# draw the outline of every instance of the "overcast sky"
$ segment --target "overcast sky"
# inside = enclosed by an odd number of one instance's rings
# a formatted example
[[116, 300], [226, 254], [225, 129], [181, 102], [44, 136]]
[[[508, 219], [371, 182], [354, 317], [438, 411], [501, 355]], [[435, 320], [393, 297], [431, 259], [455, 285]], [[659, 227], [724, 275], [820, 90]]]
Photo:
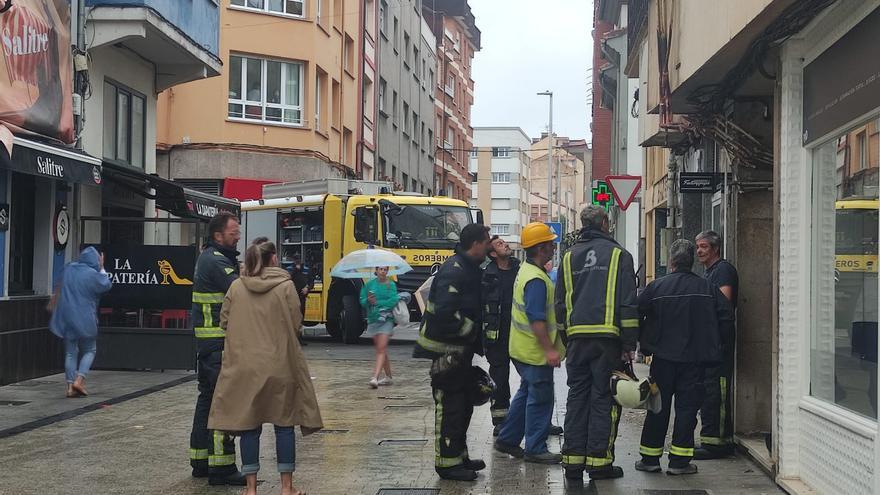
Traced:
[[592, 0], [470, 0], [470, 5], [482, 34], [482, 50], [475, 54], [473, 70], [476, 89], [472, 126], [519, 126], [532, 137], [537, 137], [547, 127], [549, 107], [548, 97], [535, 94], [550, 89], [554, 94], [554, 131], [557, 135], [590, 140], [589, 131], [588, 87], [590, 76], [588, 69], [592, 67]]

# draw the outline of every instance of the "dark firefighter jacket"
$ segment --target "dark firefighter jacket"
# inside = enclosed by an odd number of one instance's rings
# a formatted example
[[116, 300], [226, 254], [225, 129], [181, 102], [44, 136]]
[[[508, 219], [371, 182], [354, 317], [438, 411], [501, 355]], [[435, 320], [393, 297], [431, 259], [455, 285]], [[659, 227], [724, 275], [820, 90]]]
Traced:
[[708, 280], [689, 271], [681, 270], [672, 273], [650, 283], [638, 298], [639, 310], [642, 319], [641, 348], [645, 355], [653, 355], [668, 361], [700, 363], [709, 365], [721, 362], [723, 349], [733, 344], [734, 315], [731, 305], [717, 287]]
[[561, 322], [568, 338], [613, 338], [621, 340], [624, 350], [634, 350], [638, 338], [639, 324], [637, 309], [636, 279], [633, 266], [632, 256], [607, 234], [590, 229], [583, 232], [579, 240], [564, 254], [562, 265], [557, 276], [556, 299], [557, 322]]
[[484, 342], [489, 343], [497, 341], [507, 342], [504, 334], [509, 333], [511, 322], [511, 316], [513, 296], [513, 282], [519, 269], [520, 261], [514, 257], [510, 259], [511, 266], [507, 275], [512, 276], [509, 294], [503, 294], [505, 288], [502, 283], [499, 267], [495, 261], [490, 262], [483, 271], [482, 278], [482, 325]]
[[232, 282], [239, 277], [239, 265], [237, 260], [238, 252], [230, 249], [223, 248], [210, 241], [197, 260], [194, 277], [192, 299], [192, 321], [196, 338], [225, 338], [225, 333], [220, 326], [220, 312], [226, 293]]
[[431, 285], [425, 310], [421, 322], [420, 333], [413, 353], [413, 357], [434, 359], [448, 353], [483, 353], [480, 341], [481, 315], [481, 279], [482, 273], [480, 265], [458, 250], [440, 268]]

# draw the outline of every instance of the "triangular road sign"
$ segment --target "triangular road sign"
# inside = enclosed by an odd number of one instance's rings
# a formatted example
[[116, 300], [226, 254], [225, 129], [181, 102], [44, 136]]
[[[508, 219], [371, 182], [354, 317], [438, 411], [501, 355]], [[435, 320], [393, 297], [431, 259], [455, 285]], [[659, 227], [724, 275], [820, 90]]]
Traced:
[[622, 210], [626, 210], [636, 196], [641, 186], [641, 176], [636, 176], [620, 175], [618, 176], [607, 176], [605, 180], [612, 192], [618, 205]]

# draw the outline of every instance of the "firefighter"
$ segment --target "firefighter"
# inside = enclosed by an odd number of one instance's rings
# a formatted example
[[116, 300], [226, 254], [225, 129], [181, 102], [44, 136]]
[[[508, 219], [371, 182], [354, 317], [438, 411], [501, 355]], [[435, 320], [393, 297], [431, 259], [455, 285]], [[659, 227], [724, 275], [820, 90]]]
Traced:
[[470, 224], [461, 231], [459, 244], [454, 255], [444, 262], [432, 282], [422, 320], [418, 339], [413, 353], [414, 357], [432, 359], [431, 382], [435, 406], [435, 470], [441, 478], [468, 482], [477, 478], [476, 472], [487, 467], [483, 461], [469, 458], [466, 442], [467, 433], [474, 406], [471, 390], [476, 379], [471, 364], [474, 353], [483, 354], [480, 340], [481, 318], [481, 266], [490, 247], [488, 228], [478, 224]]
[[[521, 378], [521, 385], [511, 405], [510, 410], [495, 444], [495, 449], [516, 457], [524, 457], [526, 462], [546, 464], [558, 464], [563, 457], [559, 454], [550, 452], [547, 445], [547, 439], [550, 432], [550, 422], [554, 407], [554, 368], [559, 367], [565, 355], [565, 349], [557, 330], [554, 305], [555, 297], [553, 284], [543, 266], [555, 253], [555, 241], [557, 237], [545, 223], [533, 222], [522, 229], [522, 246], [526, 249], [528, 260], [520, 269], [515, 281], [509, 341], [509, 354]], [[525, 450], [518, 446], [525, 437]]]
[[694, 454], [694, 431], [704, 391], [703, 380], [705, 367], [719, 364], [722, 359], [722, 349], [730, 338], [733, 321], [731, 306], [716, 286], [692, 272], [695, 253], [694, 245], [689, 240], [679, 239], [672, 244], [669, 257], [672, 273], [649, 284], [638, 298], [639, 312], [642, 318], [641, 348], [646, 355], [652, 355], [651, 375], [660, 390], [662, 405], [660, 413], [648, 411], [641, 436], [640, 451], [642, 459], [636, 462], [635, 469], [646, 472], [661, 472], [660, 460], [665, 442], [673, 399], [675, 403], [675, 417], [667, 473], [677, 475], [697, 473], [697, 466], [690, 462]]
[[482, 282], [483, 313], [482, 317], [483, 329], [482, 335], [486, 356], [489, 363], [489, 373], [496, 386], [490, 404], [492, 422], [494, 426], [493, 435], [498, 436], [500, 425], [504, 422], [510, 403], [511, 394], [509, 385], [510, 361], [508, 350], [514, 284], [521, 262], [512, 256], [513, 252], [508, 243], [496, 235], [491, 238], [490, 261], [483, 271]]
[[229, 485], [244, 486], [246, 482], [236, 465], [234, 440], [220, 431], [209, 431], [207, 427], [212, 398], [220, 371], [226, 333], [220, 328], [220, 310], [229, 286], [239, 277], [238, 251], [236, 247], [240, 237], [240, 226], [236, 217], [228, 213], [222, 213], [212, 218], [208, 225], [208, 242], [197, 260], [192, 293], [192, 321], [197, 342], [198, 358], [198, 386], [199, 394], [196, 404], [190, 441], [190, 459], [193, 477], [209, 477], [209, 485]]
[[609, 221], [604, 208], [588, 204], [579, 215], [583, 226], [576, 243], [565, 253], [557, 278], [556, 297], [557, 320], [566, 331], [567, 351], [568, 397], [564, 428], [565, 434], [562, 451], [565, 474], [569, 479], [582, 479], [585, 469], [593, 480], [623, 477], [623, 470], [614, 464], [614, 448], [621, 409], [613, 399], [610, 388], [612, 372], [622, 369], [623, 359], [631, 359], [638, 336], [638, 319], [636, 303], [636, 282], [632, 256], [609, 235]]
[[[735, 336], [724, 349], [722, 364], [705, 369], [705, 397], [700, 412], [702, 426], [700, 436], [701, 447], [696, 449], [694, 457], [698, 460], [715, 459], [729, 456], [734, 453], [733, 432], [732, 384], [735, 354]], [[720, 291], [731, 304], [735, 315], [737, 305], [738, 273], [734, 266], [726, 260], [721, 258], [722, 239], [715, 231], [705, 231], [696, 236], [696, 251], [698, 260], [706, 268], [705, 277], [713, 284], [719, 287]]]

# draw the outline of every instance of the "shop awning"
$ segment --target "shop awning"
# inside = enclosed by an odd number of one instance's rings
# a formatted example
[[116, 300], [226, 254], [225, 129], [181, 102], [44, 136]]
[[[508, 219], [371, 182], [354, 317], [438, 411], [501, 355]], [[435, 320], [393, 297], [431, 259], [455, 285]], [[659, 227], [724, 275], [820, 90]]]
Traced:
[[181, 218], [193, 218], [208, 220], [220, 212], [227, 212], [240, 217], [240, 205], [238, 201], [189, 189], [173, 181], [149, 174], [135, 168], [104, 161], [104, 171], [106, 179], [120, 186], [147, 198], [155, 200], [157, 207]]
[[16, 136], [13, 141], [11, 156], [7, 148], [0, 143], [0, 168], [47, 178], [85, 185], [98, 186], [102, 181], [102, 163], [100, 159], [71, 148], [56, 146], [21, 138]]

